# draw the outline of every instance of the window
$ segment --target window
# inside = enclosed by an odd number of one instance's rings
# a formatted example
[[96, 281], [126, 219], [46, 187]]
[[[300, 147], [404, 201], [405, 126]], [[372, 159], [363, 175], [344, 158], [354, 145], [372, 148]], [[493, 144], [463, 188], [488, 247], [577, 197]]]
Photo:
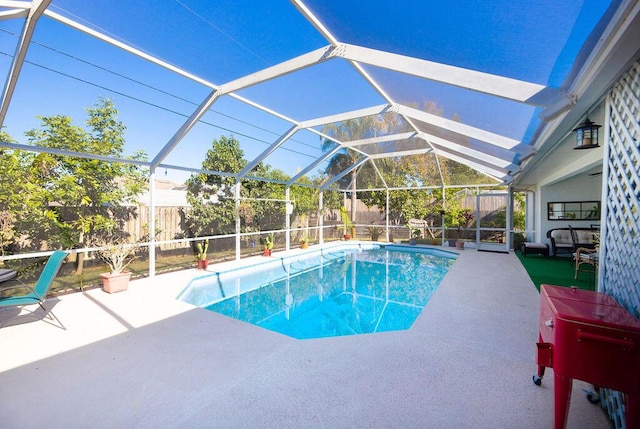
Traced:
[[548, 220], [600, 220], [600, 201], [580, 201], [578, 202], [548, 202]]

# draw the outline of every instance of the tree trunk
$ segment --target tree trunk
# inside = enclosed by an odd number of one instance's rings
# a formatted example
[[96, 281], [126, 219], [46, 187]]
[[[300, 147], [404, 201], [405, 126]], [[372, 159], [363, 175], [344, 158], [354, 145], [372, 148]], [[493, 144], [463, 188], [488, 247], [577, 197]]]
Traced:
[[[78, 252], [76, 255], [76, 272], [75, 274], [79, 276], [82, 275], [83, 271], [84, 259], [85, 255], [84, 252]], [[79, 239], [80, 244], [79, 248], [83, 248], [85, 247], [84, 242], [84, 234], [82, 231], [80, 234], [80, 241]]]
[[75, 274], [79, 276], [82, 275], [83, 271], [84, 260], [85, 256], [84, 252], [78, 252], [76, 255], [76, 270]]
[[356, 208], [357, 198], [356, 191], [357, 187], [356, 182], [357, 173], [357, 169], [352, 172], [352, 177], [351, 184], [352, 188], [351, 203], [351, 221], [354, 226], [351, 233], [352, 234], [352, 238], [356, 238], [355, 230], [356, 214]]

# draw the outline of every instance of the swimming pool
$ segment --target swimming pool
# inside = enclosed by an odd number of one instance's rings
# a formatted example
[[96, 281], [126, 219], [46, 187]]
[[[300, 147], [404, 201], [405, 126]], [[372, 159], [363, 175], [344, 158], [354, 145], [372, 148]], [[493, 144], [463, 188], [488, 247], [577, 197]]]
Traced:
[[274, 331], [299, 339], [318, 338], [408, 329], [414, 322], [448, 270], [455, 260], [456, 254], [436, 249], [394, 245], [380, 245], [362, 243], [333, 246], [284, 258], [277, 258], [249, 267], [210, 274], [192, 280], [177, 299]]

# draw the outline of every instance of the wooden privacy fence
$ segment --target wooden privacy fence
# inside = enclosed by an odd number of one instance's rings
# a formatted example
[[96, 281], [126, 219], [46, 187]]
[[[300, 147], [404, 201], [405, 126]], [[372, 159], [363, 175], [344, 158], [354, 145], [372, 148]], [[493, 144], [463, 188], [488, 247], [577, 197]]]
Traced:
[[[190, 207], [167, 206], [156, 207], [155, 239], [159, 242], [169, 241], [183, 238], [188, 236], [185, 219], [191, 209]], [[144, 237], [149, 231], [149, 205], [140, 205], [135, 210], [135, 214], [125, 224], [124, 230], [134, 237]], [[367, 207], [358, 199], [356, 209], [356, 223], [368, 225], [385, 225], [385, 214], [379, 210], [377, 206]], [[481, 217], [504, 210], [504, 202], [498, 199], [486, 198], [481, 200]], [[324, 214], [324, 226], [342, 225], [339, 210], [330, 210]], [[301, 219], [292, 219], [292, 227], [299, 227], [318, 226], [315, 215], [306, 217], [305, 225], [299, 225]], [[189, 246], [189, 242], [183, 242], [165, 243], [158, 245], [161, 250], [181, 249]], [[468, 196], [462, 199], [461, 205], [475, 211], [476, 203], [476, 196]], [[347, 209], [350, 213], [350, 200], [347, 200]]]
[[[173, 207], [156, 207], [155, 240], [161, 242], [183, 238], [187, 236], [187, 230], [185, 220], [185, 216], [189, 213], [190, 207]], [[134, 216], [125, 223], [124, 230], [133, 237], [144, 237], [150, 230], [150, 213], [149, 206], [141, 205], [136, 208]], [[187, 241], [183, 242], [164, 243], [158, 246], [162, 250], [166, 250], [181, 249], [190, 245]]]

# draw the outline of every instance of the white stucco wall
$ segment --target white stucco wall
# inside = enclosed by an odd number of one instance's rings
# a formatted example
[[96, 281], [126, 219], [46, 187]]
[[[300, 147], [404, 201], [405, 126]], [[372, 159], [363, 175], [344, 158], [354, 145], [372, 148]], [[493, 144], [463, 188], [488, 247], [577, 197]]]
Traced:
[[[556, 202], [600, 201], [602, 196], [602, 174], [593, 175], [602, 172], [603, 152], [603, 147], [584, 150], [574, 150], [575, 140], [575, 133], [571, 132], [556, 145], [555, 149], [536, 166], [536, 172], [529, 175], [538, 182], [533, 187], [535, 206], [534, 225], [527, 224], [528, 230], [536, 230], [532, 235], [534, 241], [550, 244], [546, 236], [547, 231], [554, 228], [561, 228], [570, 226], [579, 227], [586, 227], [600, 222], [592, 220], [581, 221], [573, 220], [548, 220], [547, 213], [547, 203]], [[589, 112], [588, 117], [596, 123], [602, 124], [604, 120], [604, 101]], [[599, 140], [601, 144], [605, 141], [605, 126], [600, 131]]]
[[541, 187], [539, 193], [539, 212], [540, 216], [539, 223], [540, 242], [550, 243], [546, 236], [546, 232], [551, 229], [568, 227], [570, 225], [573, 227], [589, 227], [593, 224], [599, 224], [600, 220], [548, 220], [547, 211], [547, 203], [552, 202], [600, 201], [602, 188], [602, 175], [591, 176], [589, 172], [585, 172], [571, 178], [546, 186]]

